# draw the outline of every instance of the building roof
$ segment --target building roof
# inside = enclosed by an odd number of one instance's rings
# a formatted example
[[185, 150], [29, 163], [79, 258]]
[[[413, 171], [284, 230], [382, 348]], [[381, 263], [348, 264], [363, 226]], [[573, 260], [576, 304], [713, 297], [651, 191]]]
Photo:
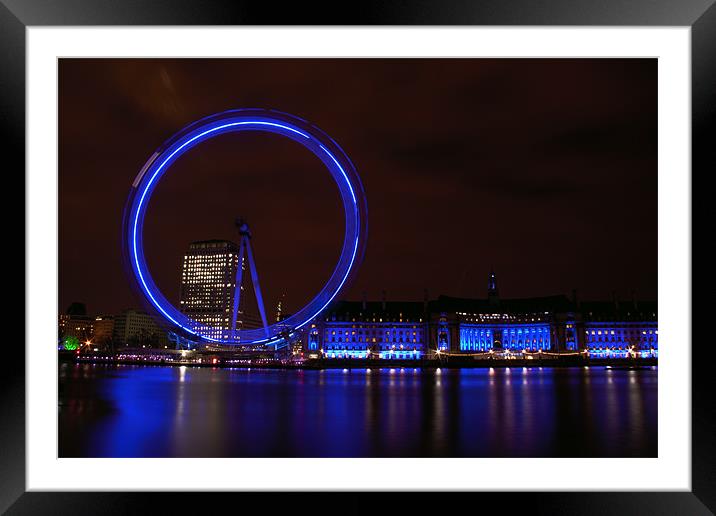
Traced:
[[653, 301], [585, 301], [576, 303], [565, 295], [554, 295], [528, 298], [500, 299], [497, 303], [489, 299], [461, 298], [441, 295], [437, 299], [428, 301], [427, 305], [421, 301], [339, 301], [332, 304], [324, 313], [324, 318], [340, 320], [353, 319], [364, 320], [368, 318], [378, 317], [387, 320], [422, 317], [426, 313], [455, 313], [459, 312], [474, 314], [533, 314], [578, 312], [588, 321], [611, 320], [657, 320], [657, 303]]
[[557, 295], [529, 298], [507, 299], [500, 299], [496, 302], [489, 299], [482, 299], [460, 298], [440, 295], [438, 299], [430, 302], [429, 306], [430, 312], [459, 312], [482, 313], [527, 313], [550, 312], [565, 312], [574, 311], [574, 303], [563, 295]]
[[[351, 318], [362, 319], [376, 317], [387, 319], [413, 318], [422, 317], [424, 310], [424, 302], [400, 301], [387, 301], [384, 303], [381, 301], [339, 301], [332, 304], [324, 313], [324, 317], [330, 320], [335, 317], [336, 319], [343, 320]], [[385, 309], [382, 307], [385, 303]]]
[[238, 245], [232, 241], [229, 240], [212, 239], [208, 240], [204, 240], [191, 242], [189, 245], [189, 249], [203, 248], [226, 247], [234, 247], [238, 248]]
[[580, 303], [579, 311], [582, 313], [584, 320], [590, 321], [609, 320], [656, 320], [658, 313], [658, 305], [656, 301], [650, 301], [618, 300], [616, 301], [587, 301]]

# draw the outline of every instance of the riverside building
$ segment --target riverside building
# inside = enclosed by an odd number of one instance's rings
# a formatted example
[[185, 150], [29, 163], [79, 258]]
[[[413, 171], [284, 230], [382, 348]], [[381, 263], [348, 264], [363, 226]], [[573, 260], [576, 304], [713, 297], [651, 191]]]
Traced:
[[[217, 240], [208, 240], [191, 243], [184, 257], [182, 266], [180, 310], [195, 322], [193, 330], [210, 338], [223, 339], [229, 338], [239, 253], [239, 246], [231, 241]], [[244, 306], [246, 297], [242, 295], [236, 323], [236, 329], [261, 327], [261, 322], [257, 317], [246, 314]], [[245, 259], [242, 268], [246, 270]], [[242, 284], [241, 291], [246, 290]]]
[[494, 353], [517, 356], [544, 353], [588, 353], [591, 358], [615, 358], [631, 356], [658, 357], [657, 303], [636, 301], [580, 302], [575, 291], [571, 298], [561, 295], [520, 299], [500, 299], [495, 273], [489, 274], [487, 299], [472, 299], [441, 296], [435, 300], [419, 302], [388, 302], [384, 296], [381, 302], [355, 301], [342, 301], [335, 303], [311, 323], [304, 344], [308, 358], [344, 359], [349, 358], [402, 359], [433, 358], [441, 353], [455, 355], [476, 355]]

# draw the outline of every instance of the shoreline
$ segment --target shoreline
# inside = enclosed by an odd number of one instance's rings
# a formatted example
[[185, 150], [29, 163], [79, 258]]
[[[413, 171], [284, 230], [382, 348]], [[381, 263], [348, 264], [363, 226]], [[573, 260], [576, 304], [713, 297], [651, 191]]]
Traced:
[[617, 358], [597, 359], [569, 356], [553, 358], [529, 359], [475, 359], [471, 357], [452, 357], [448, 359], [392, 360], [388, 362], [384, 360], [346, 359], [318, 359], [308, 360], [301, 363], [282, 362], [277, 360], [218, 360], [214, 362], [202, 362], [183, 360], [151, 359], [119, 359], [115, 357], [65, 356], [59, 355], [58, 363], [71, 362], [78, 364], [99, 364], [142, 365], [170, 367], [248, 368], [317, 370], [334, 369], [394, 369], [398, 368], [445, 369], [473, 369], [525, 367], [548, 367], [552, 368], [567, 367], [607, 367], [630, 369], [637, 369], [654, 366], [658, 366], [658, 358]]

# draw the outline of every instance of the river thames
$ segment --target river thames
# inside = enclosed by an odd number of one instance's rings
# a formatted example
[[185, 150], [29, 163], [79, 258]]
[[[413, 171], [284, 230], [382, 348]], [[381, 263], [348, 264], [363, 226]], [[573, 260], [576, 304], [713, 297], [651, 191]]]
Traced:
[[422, 369], [329, 369], [325, 370], [239, 369], [60, 363], [59, 374], [59, 457], [657, 457], [657, 368], [610, 369], [600, 366], [566, 368]]

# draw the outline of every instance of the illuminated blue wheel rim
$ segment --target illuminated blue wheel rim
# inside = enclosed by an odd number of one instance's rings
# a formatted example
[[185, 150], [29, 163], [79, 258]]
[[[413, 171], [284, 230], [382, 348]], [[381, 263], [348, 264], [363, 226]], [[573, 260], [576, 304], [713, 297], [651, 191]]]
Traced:
[[[363, 255], [367, 232], [367, 204], [360, 179], [350, 159], [332, 138], [313, 125], [292, 115], [264, 109], [241, 109], [222, 112], [200, 120], [182, 129], [155, 151], [139, 172], [132, 185], [125, 209], [123, 225], [123, 248], [125, 260], [136, 287], [148, 306], [180, 334], [192, 339], [209, 343], [236, 345], [270, 345], [284, 341], [319, 315], [350, 282]], [[281, 135], [296, 141], [315, 154], [330, 172], [338, 187], [345, 213], [345, 233], [340, 257], [331, 277], [319, 292], [308, 304], [286, 319], [268, 326], [268, 337], [264, 328], [240, 330], [231, 338], [221, 339], [205, 336], [195, 329], [195, 322], [173, 306], [159, 290], [149, 272], [145, 259], [143, 243], [143, 224], [150, 198], [158, 183], [174, 162], [186, 152], [200, 143], [218, 135], [242, 131], [262, 131]]]

